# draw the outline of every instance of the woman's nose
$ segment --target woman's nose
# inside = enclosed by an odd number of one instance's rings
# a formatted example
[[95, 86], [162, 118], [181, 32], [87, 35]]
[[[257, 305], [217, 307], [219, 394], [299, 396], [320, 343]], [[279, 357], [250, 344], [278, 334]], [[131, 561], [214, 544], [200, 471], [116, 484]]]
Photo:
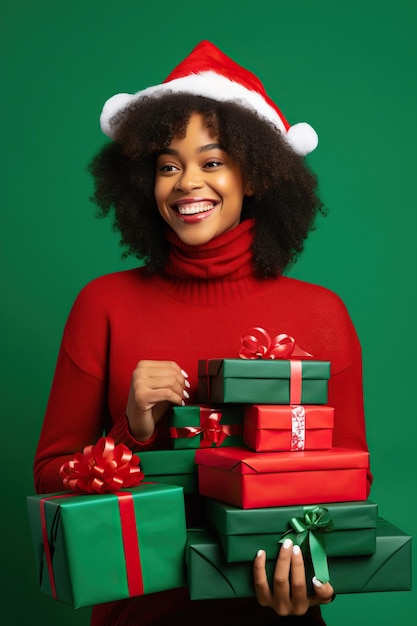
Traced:
[[181, 172], [176, 182], [175, 187], [176, 189], [181, 191], [188, 192], [194, 189], [200, 188], [204, 185], [199, 170], [188, 168]]

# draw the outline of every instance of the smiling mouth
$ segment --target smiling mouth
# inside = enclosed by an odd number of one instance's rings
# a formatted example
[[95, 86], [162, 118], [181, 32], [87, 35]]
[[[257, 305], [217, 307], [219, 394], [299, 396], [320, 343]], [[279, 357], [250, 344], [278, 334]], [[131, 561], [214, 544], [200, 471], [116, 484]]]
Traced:
[[203, 202], [197, 202], [195, 203], [182, 203], [172, 205], [172, 208], [176, 210], [180, 215], [196, 215], [209, 212], [215, 208], [216, 203], [210, 202], [211, 203]]

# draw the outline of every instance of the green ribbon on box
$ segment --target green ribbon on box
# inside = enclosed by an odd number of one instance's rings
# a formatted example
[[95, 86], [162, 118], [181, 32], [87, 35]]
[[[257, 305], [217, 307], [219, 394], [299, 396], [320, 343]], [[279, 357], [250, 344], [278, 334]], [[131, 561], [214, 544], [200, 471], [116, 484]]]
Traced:
[[333, 523], [329, 512], [327, 508], [318, 505], [310, 507], [304, 507], [304, 517], [294, 517], [290, 519], [289, 524], [292, 528], [285, 532], [278, 543], [283, 543], [286, 539], [290, 539], [295, 545], [299, 545], [302, 549], [308, 539], [308, 546], [312, 562], [315, 577], [323, 583], [329, 582], [329, 573], [326, 552], [322, 532], [329, 532], [333, 530]]

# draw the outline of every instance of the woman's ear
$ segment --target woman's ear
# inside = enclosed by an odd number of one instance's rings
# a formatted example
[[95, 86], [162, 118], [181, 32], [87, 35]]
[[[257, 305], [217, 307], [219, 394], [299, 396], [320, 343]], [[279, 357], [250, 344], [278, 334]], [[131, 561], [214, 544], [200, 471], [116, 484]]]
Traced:
[[244, 189], [244, 194], [247, 196], [253, 196], [254, 194], [254, 193], [250, 185], [248, 184], [247, 184]]

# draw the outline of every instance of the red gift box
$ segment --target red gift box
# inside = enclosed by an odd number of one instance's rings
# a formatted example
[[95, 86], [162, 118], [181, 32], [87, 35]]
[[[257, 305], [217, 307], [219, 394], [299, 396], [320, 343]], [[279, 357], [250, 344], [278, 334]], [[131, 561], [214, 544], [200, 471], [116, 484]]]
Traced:
[[330, 449], [332, 444], [334, 417], [334, 408], [326, 405], [308, 405], [304, 406], [280, 405], [247, 405], [244, 410], [244, 432], [243, 439], [246, 446], [258, 452], [311, 450]]
[[254, 452], [245, 447], [201, 449], [196, 451], [195, 461], [198, 466], [199, 493], [204, 496], [246, 509], [282, 506], [315, 504], [323, 502], [333, 502], [365, 500], [367, 496], [367, 470], [369, 466], [369, 452], [342, 448], [333, 448], [329, 450], [289, 452]]

